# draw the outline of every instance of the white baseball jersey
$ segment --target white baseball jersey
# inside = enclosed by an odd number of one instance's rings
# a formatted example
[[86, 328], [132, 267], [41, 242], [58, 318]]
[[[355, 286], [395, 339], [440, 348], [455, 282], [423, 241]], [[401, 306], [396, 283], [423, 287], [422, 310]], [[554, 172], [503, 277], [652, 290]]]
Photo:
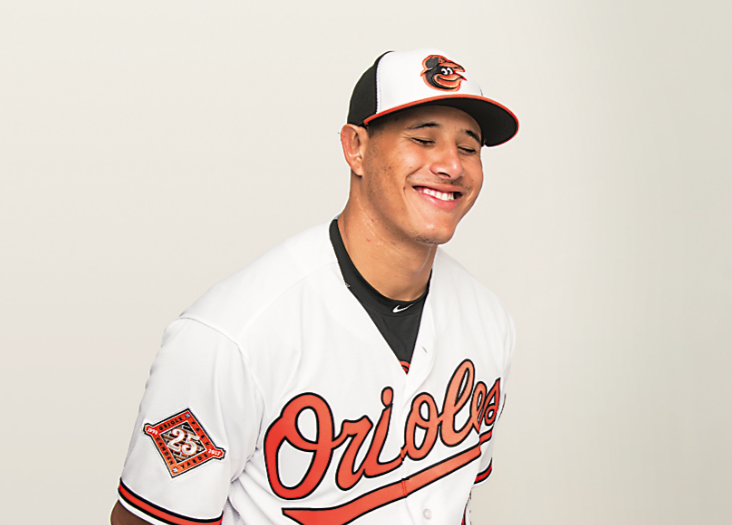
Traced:
[[280, 525], [418, 523], [456, 525], [467, 521], [466, 505], [472, 487], [490, 475], [494, 425], [502, 407], [514, 336], [512, 321], [496, 297], [439, 249], [408, 375], [360, 303], [345, 287], [325, 224], [297, 235], [214, 287], [167, 328], [161, 348], [152, 367], [120, 483], [120, 500], [128, 510], [151, 523], [172, 524]]

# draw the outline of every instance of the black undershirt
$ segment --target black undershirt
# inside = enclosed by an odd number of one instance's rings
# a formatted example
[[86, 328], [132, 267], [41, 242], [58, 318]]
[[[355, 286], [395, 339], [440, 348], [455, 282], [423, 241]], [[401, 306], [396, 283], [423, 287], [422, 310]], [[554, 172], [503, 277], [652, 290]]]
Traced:
[[338, 226], [337, 219], [334, 219], [330, 226], [330, 238], [346, 285], [361, 304], [369, 315], [389, 345], [407, 373], [410, 364], [419, 329], [423, 308], [429, 289], [429, 281], [425, 291], [420, 297], [413, 301], [408, 302], [394, 300], [384, 296], [371, 286], [358, 271], [351, 260], [345, 248]]

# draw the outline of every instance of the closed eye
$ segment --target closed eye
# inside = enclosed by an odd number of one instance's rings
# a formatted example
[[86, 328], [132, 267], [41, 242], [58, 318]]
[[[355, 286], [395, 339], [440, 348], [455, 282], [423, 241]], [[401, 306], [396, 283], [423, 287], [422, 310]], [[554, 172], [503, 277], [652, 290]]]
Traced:
[[421, 145], [425, 145], [426, 146], [434, 144], [434, 141], [432, 140], [413, 137], [412, 140]]

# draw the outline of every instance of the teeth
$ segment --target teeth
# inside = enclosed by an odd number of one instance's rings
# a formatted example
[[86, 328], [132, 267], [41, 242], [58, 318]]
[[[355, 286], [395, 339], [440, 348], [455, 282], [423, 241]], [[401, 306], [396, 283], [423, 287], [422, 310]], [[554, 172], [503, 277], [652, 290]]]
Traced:
[[424, 193], [444, 201], [450, 201], [454, 200], [454, 193], [445, 193], [434, 190], [427, 188], [423, 188], [422, 191]]

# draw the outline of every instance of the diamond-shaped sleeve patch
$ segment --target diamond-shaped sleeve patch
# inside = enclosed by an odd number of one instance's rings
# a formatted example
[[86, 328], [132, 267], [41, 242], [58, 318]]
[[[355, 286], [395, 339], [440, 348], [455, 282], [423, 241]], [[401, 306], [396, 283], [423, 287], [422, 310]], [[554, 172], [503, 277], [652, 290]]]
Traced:
[[183, 411], [155, 424], [145, 424], [142, 431], [152, 439], [158, 451], [161, 455], [171, 476], [175, 477], [196, 467], [212, 459], [223, 459], [225, 455], [225, 450], [215, 445], [189, 408]]

